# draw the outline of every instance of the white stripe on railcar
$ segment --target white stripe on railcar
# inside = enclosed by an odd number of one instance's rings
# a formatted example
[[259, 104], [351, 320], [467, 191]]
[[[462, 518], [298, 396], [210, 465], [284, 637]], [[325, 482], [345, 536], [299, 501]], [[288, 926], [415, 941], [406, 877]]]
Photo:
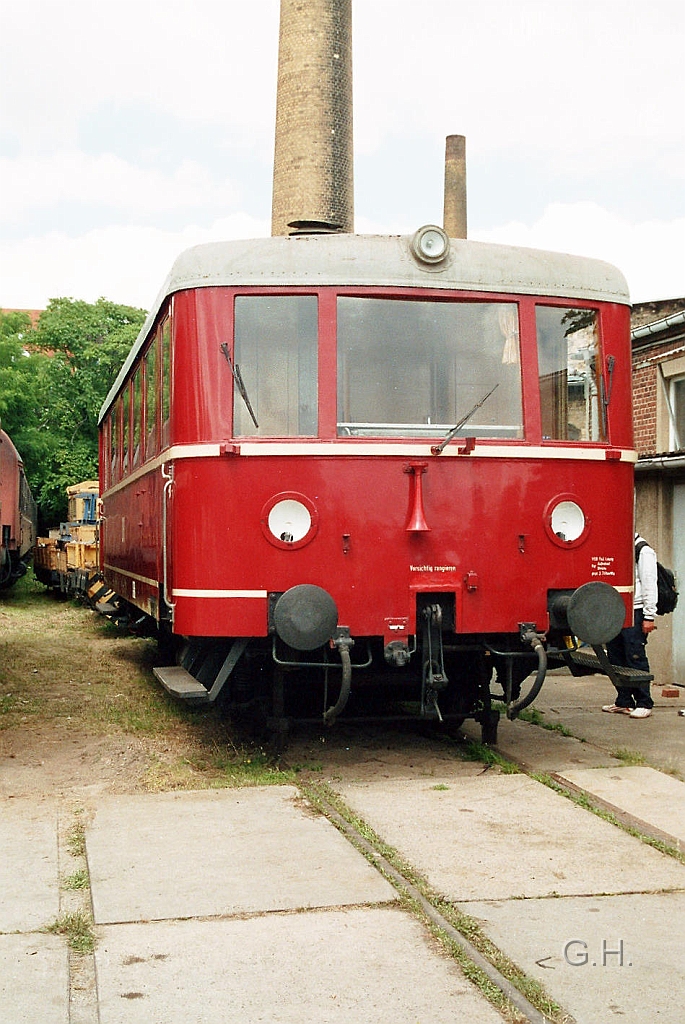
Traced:
[[264, 590], [211, 590], [197, 589], [179, 588], [172, 590], [172, 597], [191, 598], [229, 598], [266, 599], [269, 593]]

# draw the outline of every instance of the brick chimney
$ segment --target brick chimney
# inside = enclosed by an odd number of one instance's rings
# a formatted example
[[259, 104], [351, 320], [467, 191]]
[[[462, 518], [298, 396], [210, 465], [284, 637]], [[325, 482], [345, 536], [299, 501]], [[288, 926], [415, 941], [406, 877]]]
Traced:
[[467, 214], [465, 137], [460, 135], [451, 135], [446, 138], [445, 166], [444, 205], [443, 225], [446, 232], [450, 237], [466, 239], [467, 235]]
[[351, 0], [281, 0], [272, 218], [272, 235], [286, 235], [297, 229], [353, 231], [352, 52], [351, 25]]

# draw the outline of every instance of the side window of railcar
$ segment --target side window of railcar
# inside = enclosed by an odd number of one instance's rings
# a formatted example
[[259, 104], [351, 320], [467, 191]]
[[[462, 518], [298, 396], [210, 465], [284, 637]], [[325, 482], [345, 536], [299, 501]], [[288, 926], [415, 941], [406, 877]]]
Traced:
[[130, 440], [130, 381], [127, 381], [122, 394], [122, 408], [123, 412], [122, 433], [122, 475], [126, 476], [130, 468], [129, 462]]
[[523, 435], [518, 310], [515, 303], [461, 302], [374, 298], [343, 296], [338, 298], [338, 434], [344, 436], [440, 436], [456, 425], [488, 392], [493, 391], [462, 428], [462, 435], [519, 438]]
[[539, 380], [543, 439], [599, 442], [606, 439], [601, 413], [598, 319], [596, 310], [538, 306], [536, 310]]
[[234, 364], [239, 367], [247, 398], [253, 410], [258, 426], [254, 423], [245, 400], [238, 387], [234, 386], [234, 435], [239, 436], [271, 436], [275, 437], [316, 436], [318, 425], [317, 349], [318, 337], [318, 304], [316, 296], [300, 295], [278, 296], [250, 296], [236, 296], [234, 318]]
[[162, 444], [167, 444], [169, 440], [169, 427], [171, 403], [171, 320], [167, 317], [162, 324], [159, 330], [158, 335], [161, 347], [161, 360], [162, 378], [161, 401], [162, 436]]
[[103, 419], [100, 429], [102, 458], [100, 462], [101, 470], [101, 478], [103, 486], [103, 491], [108, 489], [111, 485], [111, 429], [112, 415], [110, 410], [109, 414]]
[[142, 401], [142, 366], [140, 364], [133, 377], [132, 386], [133, 395], [132, 404], [133, 419], [132, 422], [132, 463], [133, 467], [138, 466], [142, 460], [143, 454], [141, 441], [142, 437], [142, 416], [143, 412]]
[[113, 405], [110, 415], [111, 426], [110, 431], [111, 470], [110, 479], [110, 483], [113, 484], [117, 482], [120, 476], [120, 427], [121, 405], [121, 398]]
[[146, 393], [145, 416], [146, 452], [147, 459], [158, 453], [158, 436], [157, 421], [159, 388], [157, 376], [157, 337], [155, 336], [152, 340], [145, 357], [145, 371]]

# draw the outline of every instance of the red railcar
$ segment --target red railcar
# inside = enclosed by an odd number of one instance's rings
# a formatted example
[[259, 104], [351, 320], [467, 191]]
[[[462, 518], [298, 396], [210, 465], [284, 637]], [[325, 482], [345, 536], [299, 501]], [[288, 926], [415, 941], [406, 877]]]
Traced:
[[0, 429], [0, 588], [9, 587], [25, 574], [32, 552], [36, 535], [36, 509], [24, 471], [23, 463], [17, 450], [7, 433]]
[[[266, 694], [280, 719], [289, 714], [289, 693], [299, 687], [314, 694], [328, 722], [343, 712], [349, 693], [362, 711], [372, 684], [393, 692], [422, 716], [477, 717], [490, 740], [497, 725], [489, 703], [495, 667], [511, 717], [538, 692], [548, 653], [565, 652], [571, 634], [596, 645], [616, 634], [633, 604], [633, 462], [628, 294], [621, 273], [604, 263], [562, 255], [447, 238], [442, 229], [427, 225], [411, 237], [308, 234], [198, 246], [181, 255], [101, 411], [101, 569], [109, 586], [156, 622], [164, 638], [179, 640], [179, 666], [157, 670], [167, 689], [195, 700], [224, 699], [236, 707]], [[520, 682], [534, 670], [533, 693], [519, 698]]]

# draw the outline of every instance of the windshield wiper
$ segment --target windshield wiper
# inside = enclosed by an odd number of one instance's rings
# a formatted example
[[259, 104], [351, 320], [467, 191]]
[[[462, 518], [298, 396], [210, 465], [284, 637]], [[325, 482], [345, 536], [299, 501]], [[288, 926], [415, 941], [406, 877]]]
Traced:
[[603, 375], [600, 375], [601, 408], [602, 412], [602, 427], [605, 440], [608, 435], [608, 409], [610, 404], [613, 387], [613, 376], [615, 364], [615, 357], [611, 354], [607, 359], [607, 367], [608, 385]]
[[498, 381], [493, 387], [484, 397], [477, 402], [447, 434], [440, 444], [431, 447], [432, 454], [436, 455], [440, 455], [444, 449], [456, 435], [461, 428], [469, 421], [472, 416], [485, 402], [493, 393], [499, 385]]
[[229, 365], [237, 387], [256, 428], [260, 428], [248, 396], [247, 391], [242, 378], [239, 365], [232, 362], [227, 343], [221, 343], [220, 347]]

